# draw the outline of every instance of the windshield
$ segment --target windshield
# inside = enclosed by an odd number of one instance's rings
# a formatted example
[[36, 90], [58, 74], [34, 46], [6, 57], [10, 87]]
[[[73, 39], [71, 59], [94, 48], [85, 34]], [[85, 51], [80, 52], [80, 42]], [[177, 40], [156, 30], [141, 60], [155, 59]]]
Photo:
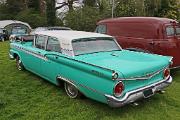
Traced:
[[26, 33], [26, 29], [19, 28], [15, 28], [12, 30], [12, 34], [25, 34]]
[[171, 36], [175, 35], [175, 31], [173, 26], [170, 26], [166, 27], [166, 32], [167, 36]]
[[175, 35], [179, 36], [180, 34], [180, 27], [178, 26], [173, 27], [175, 26], [169, 26], [167, 27], [166, 28], [166, 32], [167, 36], [175, 36]]
[[100, 52], [105, 52], [110, 51], [121, 50], [117, 43], [115, 42], [113, 38], [102, 38], [96, 37], [98, 38], [85, 38], [76, 40], [72, 42], [72, 46], [74, 51], [74, 55], [77, 55], [86, 54]]
[[176, 35], [180, 36], [180, 26], [176, 26]]

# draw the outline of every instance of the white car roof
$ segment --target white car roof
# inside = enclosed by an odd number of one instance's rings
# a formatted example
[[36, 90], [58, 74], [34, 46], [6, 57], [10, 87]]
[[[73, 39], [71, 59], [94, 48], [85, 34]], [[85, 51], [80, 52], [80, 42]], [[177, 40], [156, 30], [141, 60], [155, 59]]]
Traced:
[[61, 42], [63, 42], [62, 40], [66, 40], [67, 43], [67, 41], [72, 42], [72, 40], [83, 38], [96, 37], [113, 37], [108, 35], [96, 33], [90, 32], [78, 31], [74, 31], [70, 30], [72, 31], [62, 30], [54, 30], [52, 31], [44, 31], [36, 32], [36, 34], [40, 35], [44, 35], [48, 36], [55, 37], [61, 40]]
[[44, 31], [36, 32], [36, 35], [43, 35], [57, 38], [60, 42], [61, 50], [62, 48], [62, 53], [67, 55], [71, 56], [75, 55], [73, 53], [72, 41], [78, 39], [85, 38], [100, 37], [111, 37], [112, 39], [112, 36], [96, 33], [89, 32], [79, 31], [75, 31], [59, 30], [55, 30], [51, 31]]

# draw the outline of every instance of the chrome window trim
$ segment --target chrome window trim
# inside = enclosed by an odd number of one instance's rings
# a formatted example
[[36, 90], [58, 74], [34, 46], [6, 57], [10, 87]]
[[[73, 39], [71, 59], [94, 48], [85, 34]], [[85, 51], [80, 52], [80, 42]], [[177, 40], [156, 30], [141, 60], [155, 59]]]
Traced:
[[[118, 43], [115, 37], [88, 37], [91, 38], [112, 38], [112, 42], [113, 40], [119, 49], [119, 51], [120, 51], [124, 50], [122, 48]], [[72, 50], [73, 54], [72, 57], [78, 56], [77, 55], [76, 56], [74, 52], [74, 48], [72, 44], [72, 43], [77, 40], [81, 39], [83, 38], [78, 38], [80, 39], [75, 39], [71, 41]], [[113, 52], [113, 50], [111, 51], [107, 51], [109, 52]], [[105, 52], [107, 52], [106, 50]], [[86, 54], [88, 54], [87, 52]], [[81, 55], [80, 53], [79, 55]]]
[[[55, 39], [57, 42], [58, 40], [60, 50], [61, 50], [59, 53], [62, 53], [62, 49], [61, 47], [60, 40], [57, 39], [59, 38], [48, 36], [46, 44], [46, 48], [45, 46], [46, 49], [44, 50], [48, 51], [47, 48], [49, 44], [48, 44], [50, 40], [50, 38]], [[51, 52], [55, 52], [57, 51], [53, 51]]]

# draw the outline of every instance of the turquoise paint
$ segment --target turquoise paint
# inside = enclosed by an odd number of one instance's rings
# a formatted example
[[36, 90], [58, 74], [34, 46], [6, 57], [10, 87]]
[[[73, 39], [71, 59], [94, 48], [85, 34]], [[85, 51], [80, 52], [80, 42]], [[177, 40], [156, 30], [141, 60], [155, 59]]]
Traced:
[[[91, 54], [82, 55], [73, 57], [63, 55], [60, 53], [47, 51], [38, 49], [33, 46], [31, 42], [24, 43], [18, 42], [11, 43], [10, 55], [15, 53], [19, 55], [26, 69], [57, 85], [56, 77], [59, 76], [72, 80], [76, 85], [80, 91], [88, 97], [95, 100], [105, 103], [107, 103], [106, 99], [104, 95], [105, 94], [113, 95], [113, 90], [114, 86], [118, 81], [112, 79], [112, 74], [114, 71], [118, 73], [120, 78], [128, 78], [140, 76], [160, 70], [168, 66], [169, 64], [170, 57], [161, 56], [157, 55], [127, 51], [127, 50], [107, 52], [102, 52]], [[163, 79], [162, 72], [149, 80], [138, 80], [130, 81], [124, 80], [125, 89], [123, 93], [148, 85]]]

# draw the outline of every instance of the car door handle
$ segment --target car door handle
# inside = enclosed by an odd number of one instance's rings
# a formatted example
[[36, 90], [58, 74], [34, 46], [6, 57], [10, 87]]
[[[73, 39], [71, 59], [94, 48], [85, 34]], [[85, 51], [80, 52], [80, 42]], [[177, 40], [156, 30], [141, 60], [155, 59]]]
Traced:
[[153, 42], [149, 42], [150, 45], [154, 45], [155, 43], [152, 41]]

